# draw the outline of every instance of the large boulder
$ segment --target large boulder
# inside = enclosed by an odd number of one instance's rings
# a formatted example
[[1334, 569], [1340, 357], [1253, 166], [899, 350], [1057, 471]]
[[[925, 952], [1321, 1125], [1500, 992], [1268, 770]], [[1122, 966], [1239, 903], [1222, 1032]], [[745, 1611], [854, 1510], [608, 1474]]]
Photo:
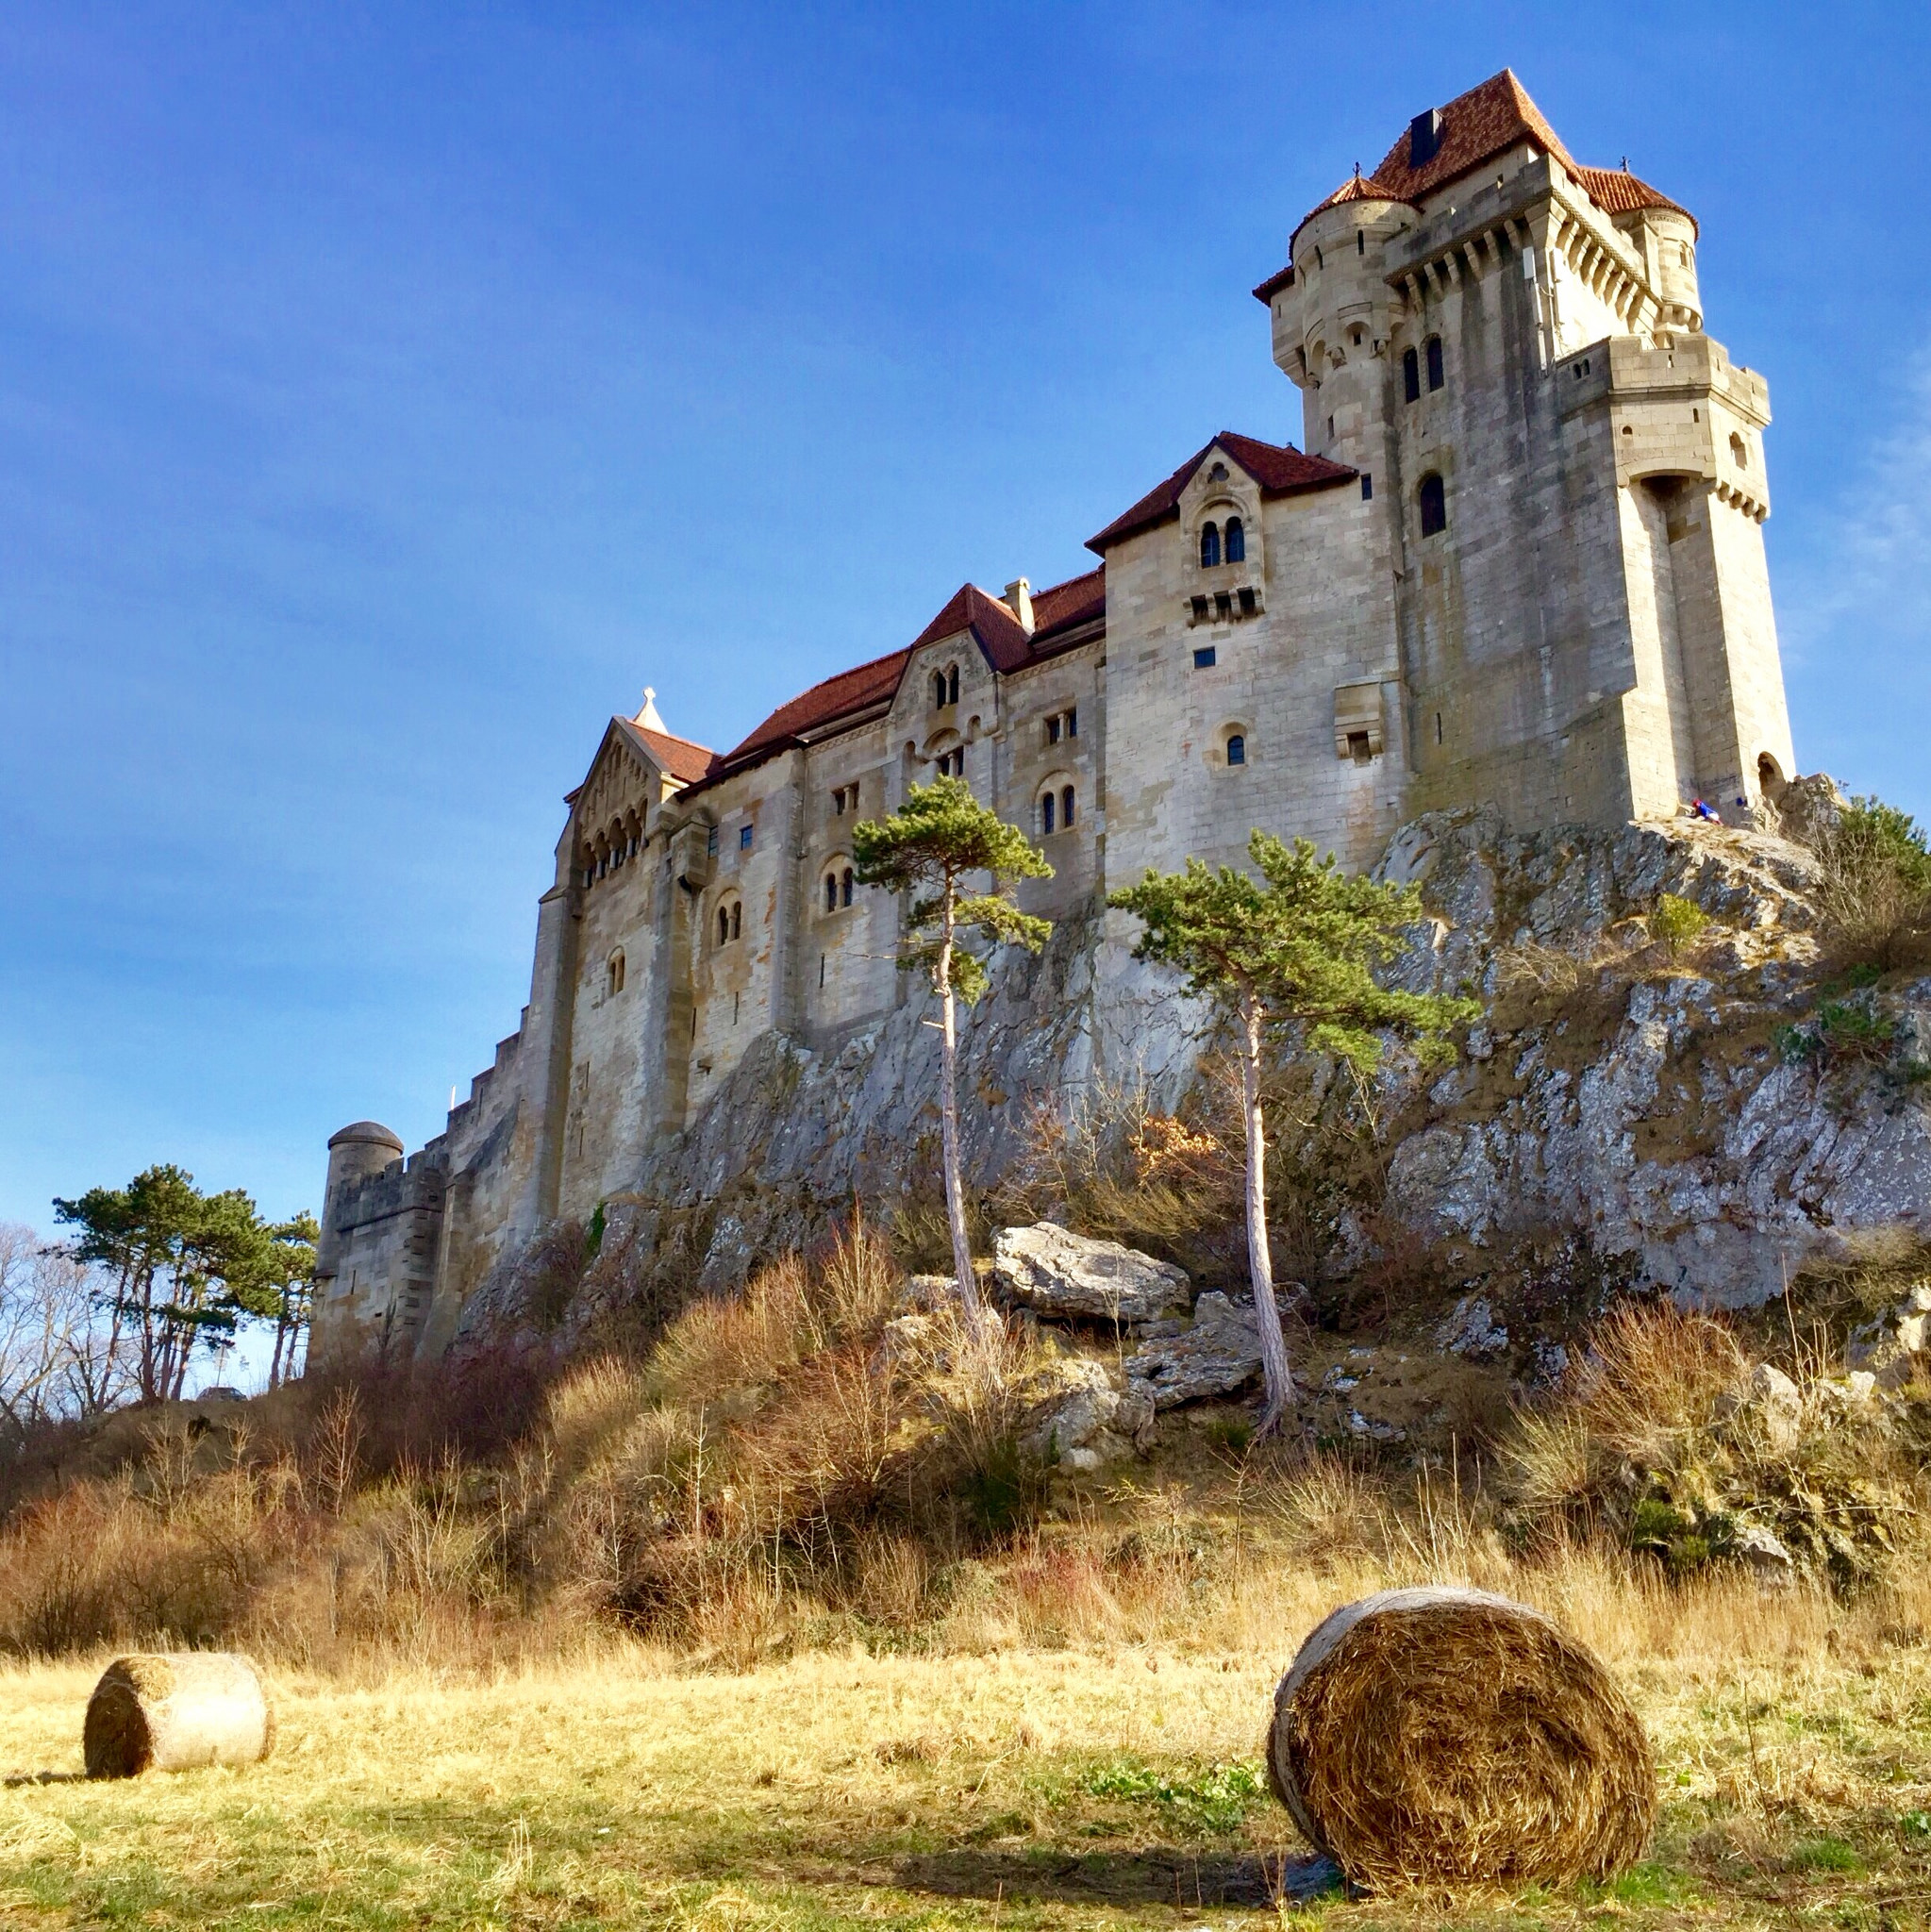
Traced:
[[1234, 1305], [1222, 1291], [1207, 1291], [1198, 1298], [1191, 1323], [1162, 1323], [1143, 1340], [1140, 1350], [1124, 1363], [1128, 1389], [1143, 1392], [1158, 1410], [1238, 1392], [1258, 1378], [1263, 1365], [1254, 1309]]
[[992, 1275], [996, 1286], [1015, 1304], [1050, 1317], [1104, 1319], [1122, 1324], [1145, 1323], [1188, 1306], [1190, 1283], [1185, 1271], [1114, 1242], [1087, 1238], [1047, 1222], [1034, 1225], [1002, 1229], [994, 1240]]

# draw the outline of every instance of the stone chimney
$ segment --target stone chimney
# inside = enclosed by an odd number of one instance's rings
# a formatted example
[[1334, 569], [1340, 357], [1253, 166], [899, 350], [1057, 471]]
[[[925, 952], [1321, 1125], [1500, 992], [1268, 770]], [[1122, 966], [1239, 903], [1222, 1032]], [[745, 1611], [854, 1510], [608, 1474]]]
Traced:
[[1022, 576], [1007, 584], [1005, 590], [1002, 601], [1007, 605], [1029, 637], [1036, 627], [1028, 580]]

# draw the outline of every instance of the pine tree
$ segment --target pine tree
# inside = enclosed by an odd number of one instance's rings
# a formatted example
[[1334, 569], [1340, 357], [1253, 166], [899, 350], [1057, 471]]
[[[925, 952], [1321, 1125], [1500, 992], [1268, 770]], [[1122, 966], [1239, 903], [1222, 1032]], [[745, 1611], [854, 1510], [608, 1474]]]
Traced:
[[1235, 1025], [1242, 1072], [1246, 1232], [1266, 1386], [1262, 1434], [1276, 1428], [1294, 1397], [1273, 1275], [1265, 1190], [1265, 1133], [1259, 1083], [1269, 1036], [1298, 1024], [1307, 1048], [1338, 1058], [1364, 1081], [1380, 1062], [1383, 1031], [1407, 1037], [1425, 1064], [1454, 1058], [1451, 1030], [1478, 1017], [1476, 1002], [1383, 989], [1373, 973], [1400, 953], [1403, 930], [1423, 917], [1419, 891], [1345, 874], [1331, 854], [1323, 859], [1305, 838], [1289, 844], [1257, 829], [1251, 834], [1248, 853], [1256, 874], [1190, 858], [1181, 874], [1148, 873], [1140, 884], [1110, 894], [1108, 905], [1137, 914], [1144, 926], [1134, 957], [1174, 966]]
[[[1037, 953], [1050, 935], [1050, 923], [1021, 912], [1010, 897], [1013, 881], [1051, 874], [1052, 868], [1024, 834], [979, 803], [962, 779], [947, 776], [924, 787], [913, 785], [897, 812], [883, 822], [863, 822], [854, 828], [853, 848], [857, 877], [862, 883], [915, 895], [906, 915], [898, 960], [901, 970], [924, 970], [940, 1003], [942, 1042], [941, 1106], [943, 1175], [954, 1267], [962, 1302], [976, 1327], [981, 1306], [969, 1249], [960, 1169], [957, 1081], [957, 1002], [974, 1006], [989, 985], [986, 964], [961, 942], [974, 933], [990, 946], [1016, 943]], [[987, 891], [967, 890], [983, 877]]]

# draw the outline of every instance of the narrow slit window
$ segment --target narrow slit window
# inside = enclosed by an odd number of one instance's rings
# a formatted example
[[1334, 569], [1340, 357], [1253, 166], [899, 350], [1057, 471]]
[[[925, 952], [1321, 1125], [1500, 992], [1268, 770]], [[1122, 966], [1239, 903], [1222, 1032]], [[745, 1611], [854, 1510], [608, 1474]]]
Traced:
[[1418, 491], [1421, 534], [1423, 538], [1446, 531], [1445, 488], [1440, 475], [1431, 473], [1421, 480]]

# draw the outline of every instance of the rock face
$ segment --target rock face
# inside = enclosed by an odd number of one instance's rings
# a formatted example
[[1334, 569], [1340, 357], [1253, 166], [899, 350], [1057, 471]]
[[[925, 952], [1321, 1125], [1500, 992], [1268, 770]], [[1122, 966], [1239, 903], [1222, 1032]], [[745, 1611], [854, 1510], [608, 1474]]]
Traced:
[[992, 1278], [1014, 1304], [1055, 1318], [1090, 1317], [1125, 1324], [1148, 1322], [1188, 1306], [1190, 1296], [1190, 1279], [1183, 1270], [1111, 1241], [1093, 1240], [1047, 1222], [1034, 1225], [1003, 1229], [994, 1237]]
[[1142, 1391], [1129, 1385], [1120, 1389], [1102, 1364], [1089, 1357], [1072, 1356], [1056, 1365], [1050, 1389], [1040, 1396], [1019, 1439], [1021, 1449], [1034, 1457], [1074, 1471], [1089, 1472], [1124, 1457], [1148, 1440], [1155, 1418], [1155, 1405]]
[[[1426, 1074], [1397, 1048], [1385, 1056], [1375, 1105], [1391, 1128], [1381, 1223], [1461, 1254], [1472, 1274], [1520, 1241], [1562, 1236], [1626, 1280], [1720, 1307], [1760, 1304], [1813, 1251], [1837, 1252], [1859, 1230], [1895, 1224], [1931, 1232], [1931, 977], [1858, 995], [1881, 1049], [1837, 1057], [1817, 1021], [1815, 860], [1806, 848], [1763, 832], [1690, 823], [1510, 833], [1491, 813], [1431, 813], [1400, 830], [1380, 864], [1382, 876], [1418, 884], [1430, 915], [1390, 974], [1401, 986], [1479, 995], [1490, 1009], [1454, 1069]], [[635, 1192], [610, 1197], [606, 1249], [630, 1243], [679, 1281], [726, 1288], [768, 1255], [812, 1239], [857, 1200], [874, 1221], [935, 1195], [939, 1046], [921, 996], [882, 1020], [811, 1044], [770, 1034], [753, 1047], [689, 1129], [653, 1151]], [[1044, 955], [999, 960], [990, 994], [964, 1019], [961, 1041], [962, 1128], [969, 1185], [984, 1196], [1025, 1157], [1040, 1111], [1065, 1116], [1096, 1093], [1138, 1091], [1170, 1110], [1196, 1087], [1210, 1032], [1204, 1012], [1157, 970], [1132, 959], [1130, 921], [1095, 909], [1058, 922]], [[1648, 920], [1665, 891], [1693, 902], [1711, 924], [1674, 959], [1649, 941]], [[1080, 1278], [1056, 1256], [1012, 1260], [1013, 1299], [1062, 1291], [1032, 1283]], [[518, 1313], [507, 1270], [465, 1306], [469, 1333]], [[1373, 1252], [1342, 1216], [1329, 1267], [1342, 1273]], [[1112, 1288], [1089, 1269], [1088, 1320], [1110, 1316]], [[1176, 1360], [1147, 1382], [1190, 1374]], [[1811, 818], [1831, 801], [1818, 787]]]
[[1233, 1394], [1246, 1388], [1261, 1374], [1262, 1359], [1253, 1309], [1235, 1305], [1221, 1291], [1207, 1291], [1197, 1299], [1190, 1323], [1170, 1322], [1151, 1325], [1139, 1350], [1124, 1363], [1128, 1388], [1142, 1392], [1157, 1409], [1169, 1409], [1189, 1402]]

